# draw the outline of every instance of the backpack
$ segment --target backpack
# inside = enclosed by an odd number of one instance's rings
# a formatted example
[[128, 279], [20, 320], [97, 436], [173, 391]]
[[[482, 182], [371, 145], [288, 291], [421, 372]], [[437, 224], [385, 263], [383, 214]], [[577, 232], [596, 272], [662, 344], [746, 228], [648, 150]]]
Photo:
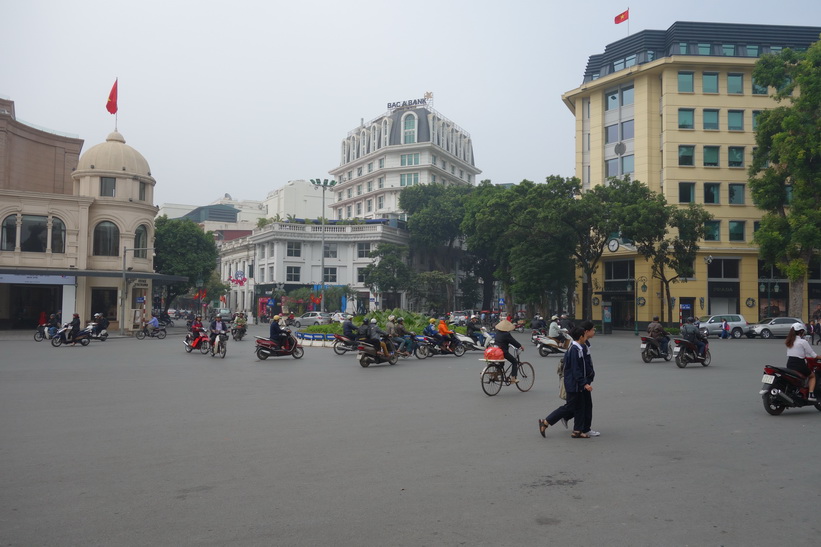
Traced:
[[363, 323], [363, 324], [359, 326], [357, 330], [357, 334], [360, 336], [368, 336], [369, 327], [368, 323]]

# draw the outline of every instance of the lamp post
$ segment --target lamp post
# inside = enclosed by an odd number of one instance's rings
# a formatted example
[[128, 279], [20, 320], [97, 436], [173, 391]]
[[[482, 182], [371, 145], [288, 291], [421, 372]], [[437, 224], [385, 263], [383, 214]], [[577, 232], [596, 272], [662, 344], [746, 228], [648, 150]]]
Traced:
[[337, 184], [336, 180], [320, 179], [310, 179], [311, 184], [316, 188], [322, 188], [322, 205], [321, 228], [321, 294], [320, 311], [325, 312], [325, 277], [324, 273], [325, 257], [325, 194], [327, 189], [331, 188]]
[[[638, 291], [639, 286], [638, 283], [641, 282], [641, 291], [646, 292], [648, 287], [647, 286], [647, 276], [640, 276], [633, 279], [634, 285], [636, 289], [634, 293], [634, 335], [638, 336], [638, 326], [637, 317], [640, 297], [636, 294]], [[633, 284], [628, 282], [628, 290], [632, 290]]]
[[[772, 316], [771, 299], [771, 290], [777, 294], [779, 293], [780, 289], [778, 281], [772, 278], [768, 278], [770, 279], [763, 280], [759, 287], [760, 292], [763, 292], [765, 289], [764, 282], [766, 282], [767, 299], [768, 303], [767, 311], [764, 317], [768, 317]], [[772, 283], [776, 283], [774, 287], [772, 287]]]
[[121, 301], [121, 310], [120, 327], [121, 335], [125, 335], [126, 307], [127, 294], [126, 263], [127, 253], [130, 251], [153, 251], [155, 248], [130, 248], [124, 247], [123, 250], [122, 279], [123, 285], [123, 289]]

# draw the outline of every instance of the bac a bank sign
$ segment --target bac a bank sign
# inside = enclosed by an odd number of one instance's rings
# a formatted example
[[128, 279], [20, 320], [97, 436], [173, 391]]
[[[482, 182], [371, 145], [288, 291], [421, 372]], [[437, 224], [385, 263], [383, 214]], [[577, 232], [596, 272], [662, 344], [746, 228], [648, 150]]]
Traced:
[[424, 106], [428, 103], [426, 98], [419, 98], [421, 99], [405, 100], [406, 101], [388, 102], [387, 105], [387, 109], [392, 110], [406, 108], [410, 108], [420, 106]]

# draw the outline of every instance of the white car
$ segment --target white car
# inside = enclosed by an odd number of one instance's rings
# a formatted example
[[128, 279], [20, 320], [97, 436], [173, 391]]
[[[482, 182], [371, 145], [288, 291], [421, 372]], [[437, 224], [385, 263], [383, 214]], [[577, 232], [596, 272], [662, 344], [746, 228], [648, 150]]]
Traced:
[[331, 317], [333, 322], [344, 322], [346, 314], [339, 312], [335, 312], [337, 313], [333, 313]]

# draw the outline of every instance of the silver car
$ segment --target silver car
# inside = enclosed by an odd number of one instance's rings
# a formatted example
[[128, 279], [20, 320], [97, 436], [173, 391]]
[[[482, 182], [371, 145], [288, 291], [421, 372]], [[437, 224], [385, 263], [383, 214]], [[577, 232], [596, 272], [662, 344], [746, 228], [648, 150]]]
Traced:
[[776, 336], [785, 337], [789, 334], [791, 326], [797, 322], [804, 324], [802, 320], [791, 317], [771, 317], [762, 319], [758, 324], [751, 325], [751, 333], [755, 336], [759, 336], [766, 339]]
[[752, 337], [750, 325], [741, 314], [722, 314], [721, 315], [703, 316], [699, 318], [699, 326], [701, 333], [708, 337], [712, 335], [721, 336], [723, 322], [726, 318], [729, 324], [731, 337], [738, 339], [745, 335]]
[[324, 312], [307, 312], [295, 319], [294, 326], [298, 328], [305, 326], [324, 325], [332, 323], [332, 317], [330, 313]]

